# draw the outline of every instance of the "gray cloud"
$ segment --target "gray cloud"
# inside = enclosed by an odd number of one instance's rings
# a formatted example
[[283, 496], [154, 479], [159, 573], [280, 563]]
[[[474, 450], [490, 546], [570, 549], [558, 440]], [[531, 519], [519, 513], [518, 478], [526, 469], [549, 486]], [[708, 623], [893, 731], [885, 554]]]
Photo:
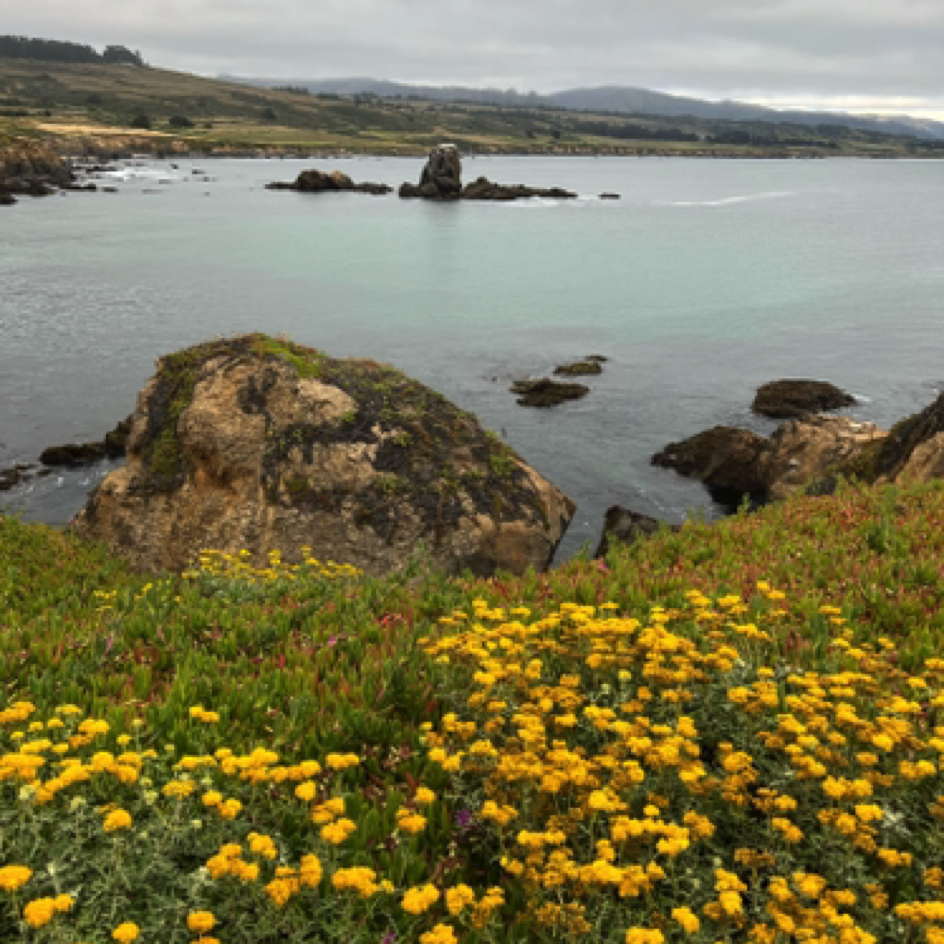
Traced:
[[171, 0], [88, 0], [65, 7], [60, 0], [34, 0], [4, 14], [2, 31], [87, 42], [97, 46], [118, 42], [140, 50], [152, 64], [212, 75], [222, 73], [288, 78], [366, 76], [435, 84], [456, 83], [548, 91], [577, 86], [624, 84], [712, 97], [817, 105], [842, 102], [849, 106], [944, 113], [944, 2], [940, 0], [509, 0]]

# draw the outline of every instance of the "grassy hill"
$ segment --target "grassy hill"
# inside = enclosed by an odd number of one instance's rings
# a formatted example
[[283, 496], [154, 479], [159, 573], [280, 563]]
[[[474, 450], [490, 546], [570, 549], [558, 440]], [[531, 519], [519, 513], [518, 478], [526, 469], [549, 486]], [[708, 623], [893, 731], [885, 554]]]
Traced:
[[102, 550], [51, 529], [0, 516], [0, 889], [0, 937], [5, 941], [160, 941], [169, 944], [320, 942], [435, 944], [595, 940], [604, 944], [779, 942], [793, 936], [832, 942], [934, 941], [944, 904], [944, 800], [939, 769], [944, 751], [944, 482], [919, 487], [841, 488], [834, 497], [804, 497], [710, 525], [695, 522], [595, 561], [581, 559], [543, 575], [450, 580], [418, 566], [399, 578], [370, 579], [327, 561], [253, 568], [238, 555], [208, 554], [184, 576], [131, 574]]
[[738, 156], [828, 156], [841, 154], [884, 157], [939, 154], [932, 142], [850, 128], [818, 128], [760, 121], [740, 122], [681, 117], [667, 118], [567, 111], [555, 108], [334, 95], [254, 87], [155, 68], [91, 63], [62, 63], [0, 57], [0, 140], [23, 134], [54, 138], [64, 146], [79, 148], [86, 144], [198, 150], [261, 148], [304, 151], [343, 150], [380, 153], [421, 153], [445, 139], [456, 143], [467, 152], [726, 154]]

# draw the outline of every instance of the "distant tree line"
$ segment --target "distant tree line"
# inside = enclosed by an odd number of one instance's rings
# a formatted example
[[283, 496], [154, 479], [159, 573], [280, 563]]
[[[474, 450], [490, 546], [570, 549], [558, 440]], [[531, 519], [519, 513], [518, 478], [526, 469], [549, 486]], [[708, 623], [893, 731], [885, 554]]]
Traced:
[[71, 42], [6, 35], [0, 37], [0, 57], [38, 60], [50, 62], [112, 64], [145, 65], [140, 53], [118, 45], [108, 45], [101, 54], [91, 46]]
[[627, 140], [648, 140], [686, 142], [695, 142], [700, 140], [699, 135], [692, 132], [687, 132], [677, 128], [651, 128], [639, 125], [607, 122], [603, 121], [578, 121], [567, 121], [568, 130], [583, 135], [613, 138]]
[[738, 130], [730, 130], [715, 134], [710, 134], [707, 139], [710, 143], [726, 145], [751, 146], [769, 148], [783, 147], [838, 148], [838, 143], [834, 140], [825, 140], [821, 138], [809, 138], [798, 136], [786, 136], [782, 137], [766, 135], [762, 133]]

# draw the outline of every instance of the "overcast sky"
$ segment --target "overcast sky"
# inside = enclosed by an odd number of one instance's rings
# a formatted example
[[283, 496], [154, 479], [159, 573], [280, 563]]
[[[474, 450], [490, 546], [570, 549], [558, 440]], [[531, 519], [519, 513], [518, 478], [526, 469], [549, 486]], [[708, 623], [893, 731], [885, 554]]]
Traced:
[[429, 84], [458, 84], [547, 91], [606, 84], [630, 85], [715, 99], [730, 98], [785, 107], [831, 106], [845, 110], [922, 114], [944, 119], [944, 0], [265, 0], [78, 0], [30, 0], [29, 4], [0, 0], [0, 32], [86, 42], [98, 48], [109, 42], [139, 49], [149, 64], [210, 75], [229, 74], [291, 79], [363, 76]]

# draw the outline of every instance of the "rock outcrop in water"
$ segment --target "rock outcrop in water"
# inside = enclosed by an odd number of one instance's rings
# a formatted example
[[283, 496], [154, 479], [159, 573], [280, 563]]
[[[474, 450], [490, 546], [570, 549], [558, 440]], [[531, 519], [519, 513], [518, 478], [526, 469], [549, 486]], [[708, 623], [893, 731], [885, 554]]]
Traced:
[[551, 407], [570, 400], [580, 399], [589, 393], [589, 388], [584, 385], [575, 383], [564, 383], [545, 378], [515, 381], [510, 389], [511, 392], [519, 395], [518, 404], [523, 406], [536, 407]]
[[74, 185], [74, 176], [69, 164], [47, 145], [32, 140], [20, 139], [0, 149], [0, 205], [8, 205], [16, 202], [14, 195], [44, 196], [54, 193], [57, 188], [71, 189]]
[[335, 359], [315, 350], [258, 334], [205, 343], [161, 358], [156, 373], [139, 395], [132, 421], [126, 466], [112, 472], [94, 492], [73, 526], [80, 535], [103, 541], [138, 569], [181, 571], [204, 549], [249, 550], [258, 563], [275, 549], [291, 562], [305, 545], [319, 558], [354, 564], [376, 575], [399, 571], [422, 545], [436, 564], [451, 574], [467, 569], [479, 575], [547, 567], [574, 511], [574, 503], [481, 426], [438, 394], [388, 366], [369, 361]]
[[339, 192], [360, 192], [375, 195], [383, 195], [391, 192], [392, 188], [384, 184], [369, 182], [356, 183], [348, 176], [339, 171], [325, 172], [315, 169], [309, 169], [300, 173], [294, 182], [273, 182], [267, 185], [265, 189], [278, 190], [288, 190], [306, 193]]
[[104, 440], [99, 442], [75, 443], [49, 447], [40, 454], [40, 462], [47, 466], [60, 466], [75, 467], [89, 464], [106, 459], [116, 459], [125, 456], [127, 440], [131, 429], [131, 417], [128, 417], [107, 433]]
[[722, 426], [717, 426], [680, 442], [670, 444], [650, 459], [653, 465], [673, 469], [682, 475], [698, 479], [705, 484], [714, 500], [722, 504], [738, 504], [745, 494], [755, 501], [762, 501], [766, 498], [767, 486], [761, 470], [761, 460], [768, 446], [764, 438], [748, 430]]
[[522, 185], [504, 185], [489, 180], [483, 176], [463, 188], [461, 192], [461, 198], [465, 200], [492, 201], [511, 201], [537, 197], [555, 199], [572, 199], [577, 197], [576, 193], [559, 188], [539, 188]]
[[784, 422], [768, 439], [747, 430], [720, 426], [666, 447], [652, 458], [653, 463], [703, 481], [716, 501], [725, 504], [736, 504], [746, 495], [756, 502], [778, 501], [805, 491], [814, 494], [830, 494], [840, 475], [867, 483], [924, 482], [944, 477], [944, 393], [923, 411], [896, 424], [888, 433], [869, 423], [856, 422], [846, 417], [809, 416]]
[[462, 169], [458, 149], [452, 144], [444, 144], [432, 149], [417, 186], [406, 182], [399, 188], [399, 196], [403, 198], [420, 198], [438, 201], [450, 201], [459, 199], [462, 190], [461, 177]]
[[554, 374], [560, 376], [579, 376], [598, 375], [602, 373], [602, 363], [599, 359], [591, 357], [586, 359], [558, 366], [554, 369]]
[[462, 181], [462, 168], [458, 149], [453, 144], [443, 144], [433, 149], [423, 170], [418, 184], [403, 183], [398, 191], [401, 198], [419, 198], [437, 201], [471, 200], [480, 201], [510, 201], [534, 197], [565, 199], [576, 198], [575, 193], [559, 188], [538, 188], [521, 185], [504, 185], [489, 180], [483, 176], [463, 188]]
[[758, 388], [752, 407], [753, 412], [773, 418], [790, 419], [855, 405], [855, 398], [831, 383], [822, 381], [799, 379], [785, 379], [767, 383]]

